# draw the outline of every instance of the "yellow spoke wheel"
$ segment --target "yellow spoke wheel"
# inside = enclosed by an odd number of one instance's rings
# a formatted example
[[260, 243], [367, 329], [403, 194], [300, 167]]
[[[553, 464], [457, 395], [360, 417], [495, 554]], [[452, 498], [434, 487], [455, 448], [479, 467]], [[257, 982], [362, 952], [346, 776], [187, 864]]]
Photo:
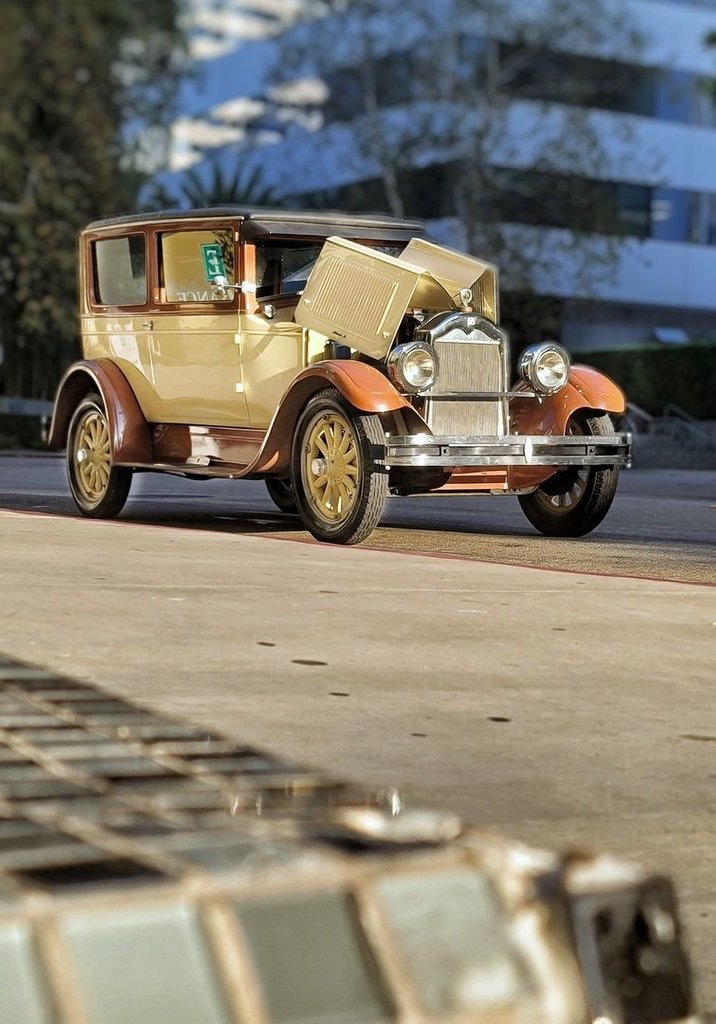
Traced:
[[111, 466], [109, 435], [107, 424], [103, 416], [96, 410], [90, 409], [82, 417], [77, 425], [76, 444], [74, 452], [77, 482], [89, 502], [97, 502], [103, 497], [107, 487]]
[[126, 502], [131, 483], [132, 469], [113, 466], [109, 428], [106, 414], [99, 396], [90, 395], [79, 404], [72, 418], [68, 432], [67, 461], [68, 478], [73, 497], [78, 508], [84, 515], [105, 518], [117, 515]]
[[348, 515], [357, 497], [360, 478], [359, 453], [356, 439], [350, 424], [342, 414], [337, 412], [318, 413], [308, 428], [302, 459], [303, 476], [317, 514], [330, 523], [338, 522]]
[[354, 410], [338, 390], [330, 388], [320, 392], [310, 400], [299, 419], [294, 439], [292, 465], [293, 489], [298, 510], [307, 528], [317, 539], [349, 544], [363, 540], [376, 526], [382, 513], [388, 491], [388, 475], [382, 464], [376, 461], [376, 453], [384, 447], [385, 435], [379, 416], [362, 414]]

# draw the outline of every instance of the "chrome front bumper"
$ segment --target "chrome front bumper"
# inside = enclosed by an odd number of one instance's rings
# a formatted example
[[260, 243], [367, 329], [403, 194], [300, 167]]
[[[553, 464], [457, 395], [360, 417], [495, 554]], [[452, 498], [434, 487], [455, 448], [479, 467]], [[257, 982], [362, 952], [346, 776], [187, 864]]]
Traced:
[[631, 434], [625, 433], [606, 436], [585, 436], [509, 435], [501, 437], [466, 437], [436, 436], [427, 434], [388, 437], [382, 452], [375, 461], [387, 467], [432, 467], [439, 468], [521, 466], [612, 466], [623, 467], [631, 465]]

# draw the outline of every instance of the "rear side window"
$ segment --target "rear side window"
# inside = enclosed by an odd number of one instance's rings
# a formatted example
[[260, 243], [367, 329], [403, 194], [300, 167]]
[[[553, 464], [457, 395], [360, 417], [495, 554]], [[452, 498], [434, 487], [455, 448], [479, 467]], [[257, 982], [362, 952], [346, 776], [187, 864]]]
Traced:
[[134, 306], [143, 305], [147, 298], [146, 254], [145, 239], [143, 234], [96, 240], [92, 245], [94, 268], [94, 280], [95, 302], [102, 305], [119, 306]]

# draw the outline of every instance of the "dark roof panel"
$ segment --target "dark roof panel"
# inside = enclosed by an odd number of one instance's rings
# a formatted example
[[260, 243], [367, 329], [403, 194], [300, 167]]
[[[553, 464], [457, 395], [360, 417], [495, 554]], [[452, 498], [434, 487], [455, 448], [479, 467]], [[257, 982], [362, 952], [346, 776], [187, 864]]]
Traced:
[[396, 218], [380, 213], [349, 213], [337, 211], [298, 211], [229, 205], [187, 210], [168, 210], [136, 213], [93, 221], [85, 230], [95, 230], [110, 227], [180, 220], [205, 219], [212, 217], [234, 218], [239, 221], [246, 222], [249, 236], [288, 234], [309, 235], [324, 237], [350, 229], [351, 234], [364, 237], [410, 237], [415, 234], [425, 233], [425, 226], [422, 221]]

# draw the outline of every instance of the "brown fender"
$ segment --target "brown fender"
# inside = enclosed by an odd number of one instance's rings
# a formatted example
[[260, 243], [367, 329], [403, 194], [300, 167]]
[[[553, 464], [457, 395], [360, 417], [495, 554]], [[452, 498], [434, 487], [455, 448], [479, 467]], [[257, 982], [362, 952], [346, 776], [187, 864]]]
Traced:
[[[625, 411], [626, 405], [625, 395], [611, 379], [597, 370], [588, 366], [574, 365], [571, 369], [568, 382], [560, 391], [539, 401], [533, 398], [512, 398], [510, 405], [511, 432], [526, 435], [566, 435], [569, 419], [574, 413], [582, 409], [619, 414]], [[517, 489], [537, 485], [552, 475], [553, 470], [549, 468], [532, 468], [510, 467], [508, 471], [509, 487]], [[519, 384], [515, 390], [531, 390], [526, 384]]]
[[109, 424], [112, 459], [117, 464], [131, 465], [139, 463], [150, 463], [154, 460], [150, 430], [133, 392], [125, 376], [113, 362], [101, 359], [80, 361], [71, 366], [62, 379], [58, 388], [48, 442], [49, 448], [60, 449], [66, 445], [70, 420], [79, 402], [89, 393], [97, 391], [103, 400]]
[[[618, 414], [624, 412], [626, 405], [624, 393], [610, 378], [590, 367], [576, 365], [571, 368], [568, 382], [560, 391], [539, 401], [535, 399], [514, 397], [510, 405], [512, 432], [527, 435], [541, 434], [564, 435], [569, 418], [579, 409], [589, 409]], [[519, 384], [516, 390], [530, 391], [527, 385]]]
[[383, 373], [371, 365], [345, 360], [326, 360], [309, 367], [296, 377], [285, 393], [269, 429], [259, 457], [251, 468], [252, 472], [288, 473], [290, 468], [290, 453], [293, 434], [300, 411], [313, 394], [328, 386], [334, 386], [359, 411], [390, 417], [391, 413], [402, 413], [415, 432], [428, 430], [425, 423], [406, 399], [398, 393]]
[[298, 387], [303, 392], [305, 384], [310, 383], [310, 391], [319, 390], [329, 384], [337, 388], [354, 407], [364, 412], [381, 413], [395, 410], [404, 407], [412, 408], [407, 400], [397, 392], [384, 373], [369, 364], [346, 360], [326, 360], [309, 367], [297, 376], [283, 400], [284, 402]]

